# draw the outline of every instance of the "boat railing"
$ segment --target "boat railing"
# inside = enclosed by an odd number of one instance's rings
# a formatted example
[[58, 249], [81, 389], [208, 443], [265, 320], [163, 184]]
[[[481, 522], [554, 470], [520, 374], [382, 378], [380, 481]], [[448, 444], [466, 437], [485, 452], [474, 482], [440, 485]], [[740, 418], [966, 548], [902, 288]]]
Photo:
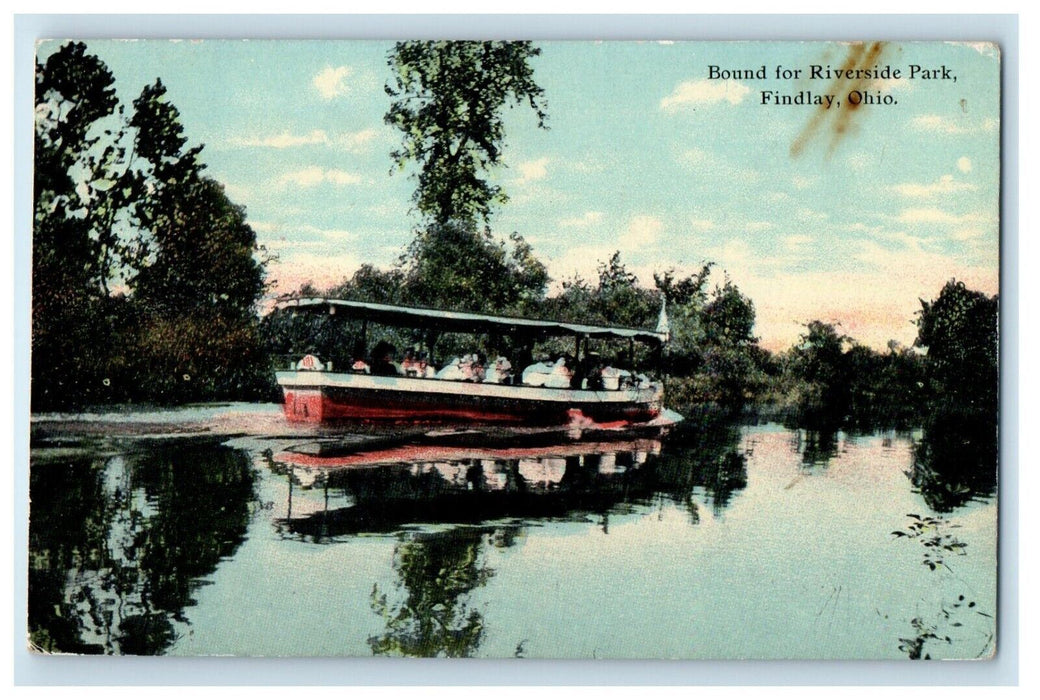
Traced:
[[[372, 375], [371, 368], [363, 362], [349, 363], [335, 363], [331, 360], [322, 359], [320, 355], [310, 354], [280, 354], [274, 356], [275, 366], [278, 371], [309, 372], [366, 375]], [[564, 389], [577, 388], [572, 386], [562, 386], [544, 383], [545, 374], [541, 376], [542, 382], [523, 382], [521, 373], [511, 374], [508, 381], [492, 381], [470, 378], [423, 376], [416, 371], [403, 370], [392, 376], [436, 382], [467, 383], [488, 383], [519, 386]], [[600, 385], [593, 388], [600, 391], [621, 391], [644, 388], [654, 383], [646, 375], [620, 370], [613, 374], [601, 377]], [[583, 380], [581, 388], [588, 389], [587, 380]]]

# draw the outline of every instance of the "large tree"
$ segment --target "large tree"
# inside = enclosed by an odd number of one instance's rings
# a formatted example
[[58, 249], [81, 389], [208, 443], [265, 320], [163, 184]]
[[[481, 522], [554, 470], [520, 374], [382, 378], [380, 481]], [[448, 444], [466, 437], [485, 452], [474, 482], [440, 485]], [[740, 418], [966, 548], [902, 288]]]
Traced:
[[134, 152], [144, 160], [138, 173], [150, 195], [136, 203], [135, 220], [141, 232], [137, 275], [130, 281], [141, 329], [138, 348], [152, 382], [166, 400], [212, 396], [236, 397], [253, 388], [262, 364], [255, 306], [264, 289], [264, 268], [256, 259], [256, 234], [246, 222], [244, 210], [229, 200], [221, 184], [201, 174], [205, 166], [198, 159], [202, 146], [188, 148], [178, 110], [167, 98], [167, 90], [159, 80], [144, 89], [134, 104], [134, 114], [129, 124], [135, 129]]
[[427, 222], [439, 225], [456, 222], [469, 229], [488, 221], [493, 205], [507, 200], [500, 186], [488, 182], [487, 173], [500, 165], [505, 132], [504, 107], [526, 103], [534, 110], [540, 127], [545, 127], [546, 107], [542, 88], [535, 83], [530, 62], [541, 50], [524, 41], [488, 42], [458, 41], [414, 41], [397, 43], [388, 60], [394, 79], [385, 89], [393, 101], [384, 121], [402, 132], [402, 146], [391, 155], [400, 169], [413, 162], [418, 168], [417, 187], [412, 199]]
[[116, 219], [128, 199], [118, 109], [113, 76], [101, 60], [87, 53], [83, 43], [68, 43], [36, 66], [33, 258], [32, 342], [33, 408], [37, 410], [61, 406], [72, 396], [93, 397], [104, 393], [104, 382], [111, 363], [112, 307], [108, 286], [122, 264], [123, 247], [116, 232]]

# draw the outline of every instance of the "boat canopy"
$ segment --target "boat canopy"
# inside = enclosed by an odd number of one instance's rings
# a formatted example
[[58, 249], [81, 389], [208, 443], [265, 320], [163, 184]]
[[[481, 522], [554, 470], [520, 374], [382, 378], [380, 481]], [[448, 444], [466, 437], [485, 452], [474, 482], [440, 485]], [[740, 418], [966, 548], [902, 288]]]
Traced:
[[600, 339], [631, 339], [650, 344], [664, 344], [670, 335], [666, 332], [618, 327], [598, 326], [573, 323], [481, 314], [416, 307], [410, 307], [328, 298], [298, 298], [279, 301], [275, 309], [337, 314], [342, 310], [344, 316], [394, 326], [435, 329], [445, 332], [474, 333], [494, 332], [513, 335], [542, 336], [581, 336]]

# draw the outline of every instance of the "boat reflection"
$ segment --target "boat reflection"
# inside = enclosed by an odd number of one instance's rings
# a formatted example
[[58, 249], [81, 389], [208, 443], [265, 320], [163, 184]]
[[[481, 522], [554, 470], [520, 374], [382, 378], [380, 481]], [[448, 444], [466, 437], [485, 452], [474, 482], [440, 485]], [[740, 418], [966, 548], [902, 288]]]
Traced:
[[652, 455], [661, 454], [661, 442], [648, 438], [614, 442], [577, 443], [521, 448], [487, 448], [439, 446], [399, 446], [380, 450], [335, 455], [319, 449], [280, 452], [269, 457], [270, 470], [285, 477], [288, 488], [284, 506], [275, 505], [275, 523], [282, 534], [322, 539], [362, 533], [392, 532], [420, 525], [443, 524], [474, 524], [503, 519], [560, 518], [576, 513], [603, 512], [621, 501], [653, 495], [653, 480], [635, 478], [638, 471]]

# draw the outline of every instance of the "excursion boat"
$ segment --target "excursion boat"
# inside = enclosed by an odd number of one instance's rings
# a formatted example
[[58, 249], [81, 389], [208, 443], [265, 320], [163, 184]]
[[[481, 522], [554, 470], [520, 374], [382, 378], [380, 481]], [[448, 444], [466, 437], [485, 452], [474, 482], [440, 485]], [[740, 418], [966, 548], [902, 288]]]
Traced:
[[[362, 363], [348, 367], [335, 366], [311, 353], [293, 363], [291, 369], [275, 372], [284, 393], [284, 413], [290, 422], [329, 423], [340, 421], [373, 422], [456, 423], [523, 425], [626, 425], [652, 421], [662, 413], [663, 388], [661, 382], [627, 372], [617, 372], [589, 388], [588, 382], [572, 381], [563, 386], [523, 383], [519, 374], [511, 384], [488, 381], [457, 381], [429, 376], [374, 372]], [[578, 368], [586, 366], [594, 355], [588, 352], [589, 339], [628, 341], [630, 357], [634, 342], [646, 344], [658, 353], [670, 336], [663, 306], [657, 330], [599, 326], [325, 298], [299, 298], [280, 301], [275, 308], [292, 313], [324, 314], [361, 322], [362, 343], [367, 342], [368, 324], [426, 331], [426, 337], [435, 338], [441, 333], [486, 334], [531, 343], [557, 337], [574, 338], [573, 359]]]

